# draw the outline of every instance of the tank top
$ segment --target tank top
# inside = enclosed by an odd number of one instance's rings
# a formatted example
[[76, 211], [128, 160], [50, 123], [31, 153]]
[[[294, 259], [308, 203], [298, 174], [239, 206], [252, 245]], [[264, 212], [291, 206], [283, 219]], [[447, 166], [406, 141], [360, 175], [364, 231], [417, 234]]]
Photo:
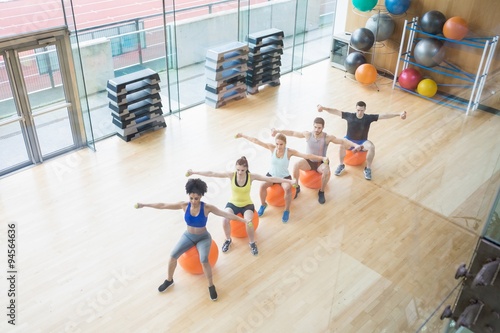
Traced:
[[289, 166], [288, 152], [288, 148], [285, 148], [284, 154], [282, 158], [278, 158], [276, 155], [276, 148], [273, 152], [271, 158], [271, 164], [269, 174], [274, 177], [284, 178], [290, 176], [288, 168]]
[[252, 203], [250, 195], [251, 187], [251, 176], [249, 172], [246, 173], [246, 178], [244, 186], [239, 186], [236, 180], [237, 176], [236, 171], [233, 175], [231, 182], [231, 187], [232, 193], [229, 202], [233, 204], [237, 207], [244, 207], [247, 205], [253, 204]]
[[[313, 132], [311, 135], [307, 141], [306, 153], [311, 154], [322, 156], [326, 156], [326, 154], [328, 146], [325, 142], [327, 134], [323, 132], [319, 139], [315, 138]], [[316, 160], [312, 160], [317, 162], [319, 162]]]
[[189, 203], [185, 212], [185, 222], [186, 222], [188, 226], [201, 228], [206, 226], [208, 218], [205, 216], [204, 209], [204, 202], [200, 202], [200, 210], [198, 215], [196, 216], [192, 216], [190, 212], [191, 204], [192, 203]]

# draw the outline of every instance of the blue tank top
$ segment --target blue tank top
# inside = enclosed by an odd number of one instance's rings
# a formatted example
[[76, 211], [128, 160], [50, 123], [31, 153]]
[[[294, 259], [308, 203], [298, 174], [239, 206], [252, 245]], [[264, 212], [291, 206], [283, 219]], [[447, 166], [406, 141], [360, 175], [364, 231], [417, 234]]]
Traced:
[[191, 204], [192, 203], [189, 203], [185, 212], [185, 222], [186, 222], [188, 226], [202, 228], [200, 227], [205, 227], [208, 219], [205, 215], [204, 212], [204, 202], [200, 202], [200, 210], [198, 215], [196, 216], [192, 216], [190, 212]]
[[274, 150], [271, 156], [271, 164], [269, 172], [270, 175], [276, 177], [280, 178], [284, 178], [290, 176], [288, 168], [289, 164], [288, 153], [288, 148], [285, 148], [284, 154], [282, 158], [277, 158], [276, 153], [277, 149]]

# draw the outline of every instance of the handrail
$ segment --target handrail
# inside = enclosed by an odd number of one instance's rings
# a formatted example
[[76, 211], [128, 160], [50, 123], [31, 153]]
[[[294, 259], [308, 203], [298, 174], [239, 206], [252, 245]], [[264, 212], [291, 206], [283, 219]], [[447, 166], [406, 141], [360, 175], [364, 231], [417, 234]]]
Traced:
[[151, 18], [160, 17], [164, 15], [168, 15], [181, 12], [186, 12], [194, 9], [198, 9], [206, 7], [210, 8], [209, 9], [209, 13], [211, 13], [211, 9], [214, 5], [218, 5], [230, 2], [238, 2], [235, 0], [224, 0], [220, 1], [214, 2], [213, 3], [194, 6], [164, 12], [160, 14], [153, 14], [145, 16], [138, 17], [133, 19], [124, 20], [92, 27], [80, 29], [77, 30], [77, 33], [86, 32], [100, 29], [108, 27], [126, 24], [132, 22], [134, 22]]

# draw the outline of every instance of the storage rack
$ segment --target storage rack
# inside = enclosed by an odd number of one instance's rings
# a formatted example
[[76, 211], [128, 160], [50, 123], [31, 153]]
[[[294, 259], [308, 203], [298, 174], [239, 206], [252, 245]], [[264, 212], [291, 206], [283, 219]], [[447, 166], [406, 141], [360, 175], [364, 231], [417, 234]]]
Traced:
[[[487, 37], [466, 38], [462, 40], [453, 40], [437, 35], [427, 33], [419, 29], [417, 16], [409, 22], [405, 19], [405, 28], [403, 31], [396, 69], [393, 81], [393, 89], [396, 87], [405, 91], [435, 102], [441, 104], [465, 111], [467, 116], [471, 110], [472, 111], [478, 108], [483, 88], [487, 79], [489, 69], [494, 56], [495, 51], [499, 36]], [[424, 37], [434, 38], [448, 43], [452, 43], [469, 47], [482, 49], [483, 51], [475, 74], [466, 72], [462, 70], [456, 65], [443, 61], [444, 65], [440, 65], [433, 67], [426, 67], [416, 62], [412, 53], [417, 33]], [[434, 98], [423, 96], [414, 91], [406, 89], [397, 84], [400, 63], [402, 63], [401, 72], [410, 65], [460, 80], [465, 84], [448, 85], [444, 83], [438, 83], [438, 86], [452, 86], [465, 88], [471, 91], [468, 101], [446, 93], [438, 92]], [[406, 45], [406, 49], [403, 53], [403, 47], [407, 32], [409, 33]]]

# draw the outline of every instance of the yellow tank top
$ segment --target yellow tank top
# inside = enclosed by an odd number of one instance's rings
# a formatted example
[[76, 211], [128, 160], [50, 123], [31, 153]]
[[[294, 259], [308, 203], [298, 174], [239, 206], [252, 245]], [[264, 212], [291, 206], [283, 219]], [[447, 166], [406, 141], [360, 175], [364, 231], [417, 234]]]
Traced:
[[250, 204], [253, 204], [250, 196], [251, 186], [251, 176], [248, 171], [246, 181], [243, 186], [238, 186], [236, 182], [236, 171], [233, 175], [231, 182], [231, 186], [232, 194], [229, 202], [233, 204], [237, 207], [243, 207]]

